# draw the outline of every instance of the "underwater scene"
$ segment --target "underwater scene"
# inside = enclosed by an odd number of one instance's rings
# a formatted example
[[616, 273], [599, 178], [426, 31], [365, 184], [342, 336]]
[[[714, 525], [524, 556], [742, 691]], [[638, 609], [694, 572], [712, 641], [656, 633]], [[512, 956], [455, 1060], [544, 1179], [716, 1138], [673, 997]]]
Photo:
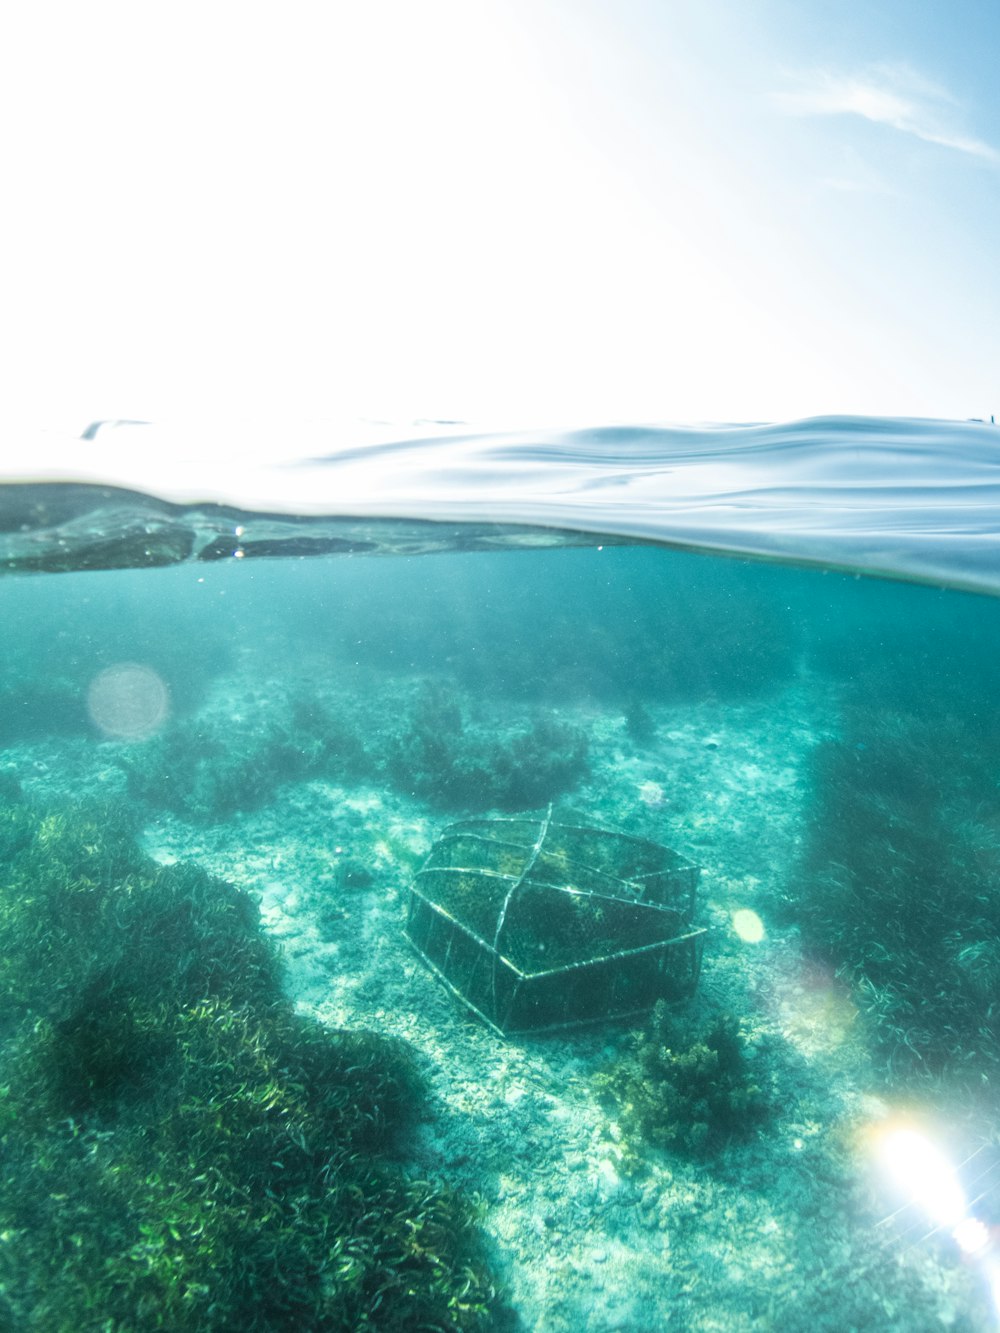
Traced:
[[91, 481], [0, 490], [4, 561], [0, 597], [0, 1329], [7, 1330], [678, 1330], [992, 1330], [1000, 1309], [1000, 604], [988, 590], [989, 560], [941, 578], [941, 547], [908, 529], [895, 578], [888, 558], [857, 559], [875, 524], [838, 561], [827, 548], [728, 550], [708, 535], [682, 543], [546, 514], [396, 515], [316, 527], [288, 512], [262, 520], [215, 509], [196, 524], [126, 489], [79, 504]]

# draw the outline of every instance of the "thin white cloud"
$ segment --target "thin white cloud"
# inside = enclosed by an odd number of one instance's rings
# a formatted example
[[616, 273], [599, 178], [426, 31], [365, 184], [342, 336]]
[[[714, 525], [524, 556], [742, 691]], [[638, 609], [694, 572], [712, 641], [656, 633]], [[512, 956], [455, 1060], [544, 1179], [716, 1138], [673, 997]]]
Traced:
[[955, 100], [947, 91], [904, 66], [882, 64], [851, 75], [822, 69], [800, 77], [797, 89], [774, 94], [774, 100], [786, 112], [800, 116], [856, 115], [874, 123], [888, 126], [932, 144], [961, 152], [1000, 166], [1000, 151], [987, 142], [966, 133], [959, 124], [960, 110]]
[[885, 184], [868, 178], [862, 179], [856, 176], [838, 175], [823, 175], [817, 182], [818, 186], [824, 189], [846, 194], [866, 194], [898, 197], [899, 192]]
[[851, 144], [843, 144], [835, 158], [825, 163], [825, 172], [817, 178], [816, 184], [822, 189], [841, 193], [901, 197], [900, 189], [889, 180], [885, 172], [877, 167]]

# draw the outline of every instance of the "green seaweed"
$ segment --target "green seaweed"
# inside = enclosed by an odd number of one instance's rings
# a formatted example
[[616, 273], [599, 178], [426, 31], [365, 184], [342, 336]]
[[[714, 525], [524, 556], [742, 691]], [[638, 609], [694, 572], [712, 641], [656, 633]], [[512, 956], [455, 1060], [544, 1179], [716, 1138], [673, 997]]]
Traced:
[[943, 716], [929, 723], [916, 717], [858, 709], [848, 715], [843, 737], [820, 744], [812, 760], [812, 803], [800, 874], [783, 905], [784, 915], [800, 927], [804, 948], [831, 964], [851, 984], [886, 1084], [937, 1087], [989, 1101], [989, 1087], [1000, 1072], [1000, 1022], [996, 1002], [1000, 979], [1000, 856], [987, 794], [995, 786], [994, 747], [984, 735]]
[[281, 994], [279, 965], [244, 894], [187, 866], [159, 867], [141, 854], [115, 813], [72, 815], [19, 805], [0, 810], [0, 1002], [9, 1020], [0, 1049], [0, 1235], [0, 1314], [11, 1329], [70, 1330], [482, 1329], [491, 1325], [496, 1304], [471, 1201], [406, 1171], [397, 1156], [401, 1135], [421, 1104], [422, 1083], [410, 1048], [366, 1032], [333, 1032], [297, 1013]]

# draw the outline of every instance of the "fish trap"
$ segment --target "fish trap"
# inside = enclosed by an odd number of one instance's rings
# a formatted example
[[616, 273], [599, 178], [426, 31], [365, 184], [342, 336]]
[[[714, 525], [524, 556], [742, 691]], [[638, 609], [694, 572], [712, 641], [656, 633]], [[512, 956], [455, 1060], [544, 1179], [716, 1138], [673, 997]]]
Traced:
[[649, 841], [599, 828], [555, 822], [550, 813], [543, 818], [469, 819], [445, 828], [411, 888], [406, 934], [426, 963], [464, 1003], [501, 1034], [569, 1027], [644, 1013], [661, 999], [672, 1003], [694, 993], [700, 968], [705, 930], [692, 927], [698, 869], [673, 851]]

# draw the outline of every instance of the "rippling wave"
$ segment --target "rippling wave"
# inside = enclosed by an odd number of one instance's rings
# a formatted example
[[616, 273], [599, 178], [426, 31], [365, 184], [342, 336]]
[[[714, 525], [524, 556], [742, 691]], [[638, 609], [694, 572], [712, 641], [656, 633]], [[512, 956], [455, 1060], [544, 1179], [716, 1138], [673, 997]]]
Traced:
[[686, 428], [631, 426], [557, 431], [474, 433], [452, 425], [395, 432], [385, 427], [214, 428], [200, 423], [178, 430], [135, 423], [95, 423], [81, 437], [61, 444], [25, 442], [21, 463], [0, 465], [0, 565], [8, 571], [134, 566], [237, 557], [466, 549], [529, 544], [635, 540], [912, 579], [1000, 594], [1000, 431], [991, 423], [830, 416], [782, 424]]

